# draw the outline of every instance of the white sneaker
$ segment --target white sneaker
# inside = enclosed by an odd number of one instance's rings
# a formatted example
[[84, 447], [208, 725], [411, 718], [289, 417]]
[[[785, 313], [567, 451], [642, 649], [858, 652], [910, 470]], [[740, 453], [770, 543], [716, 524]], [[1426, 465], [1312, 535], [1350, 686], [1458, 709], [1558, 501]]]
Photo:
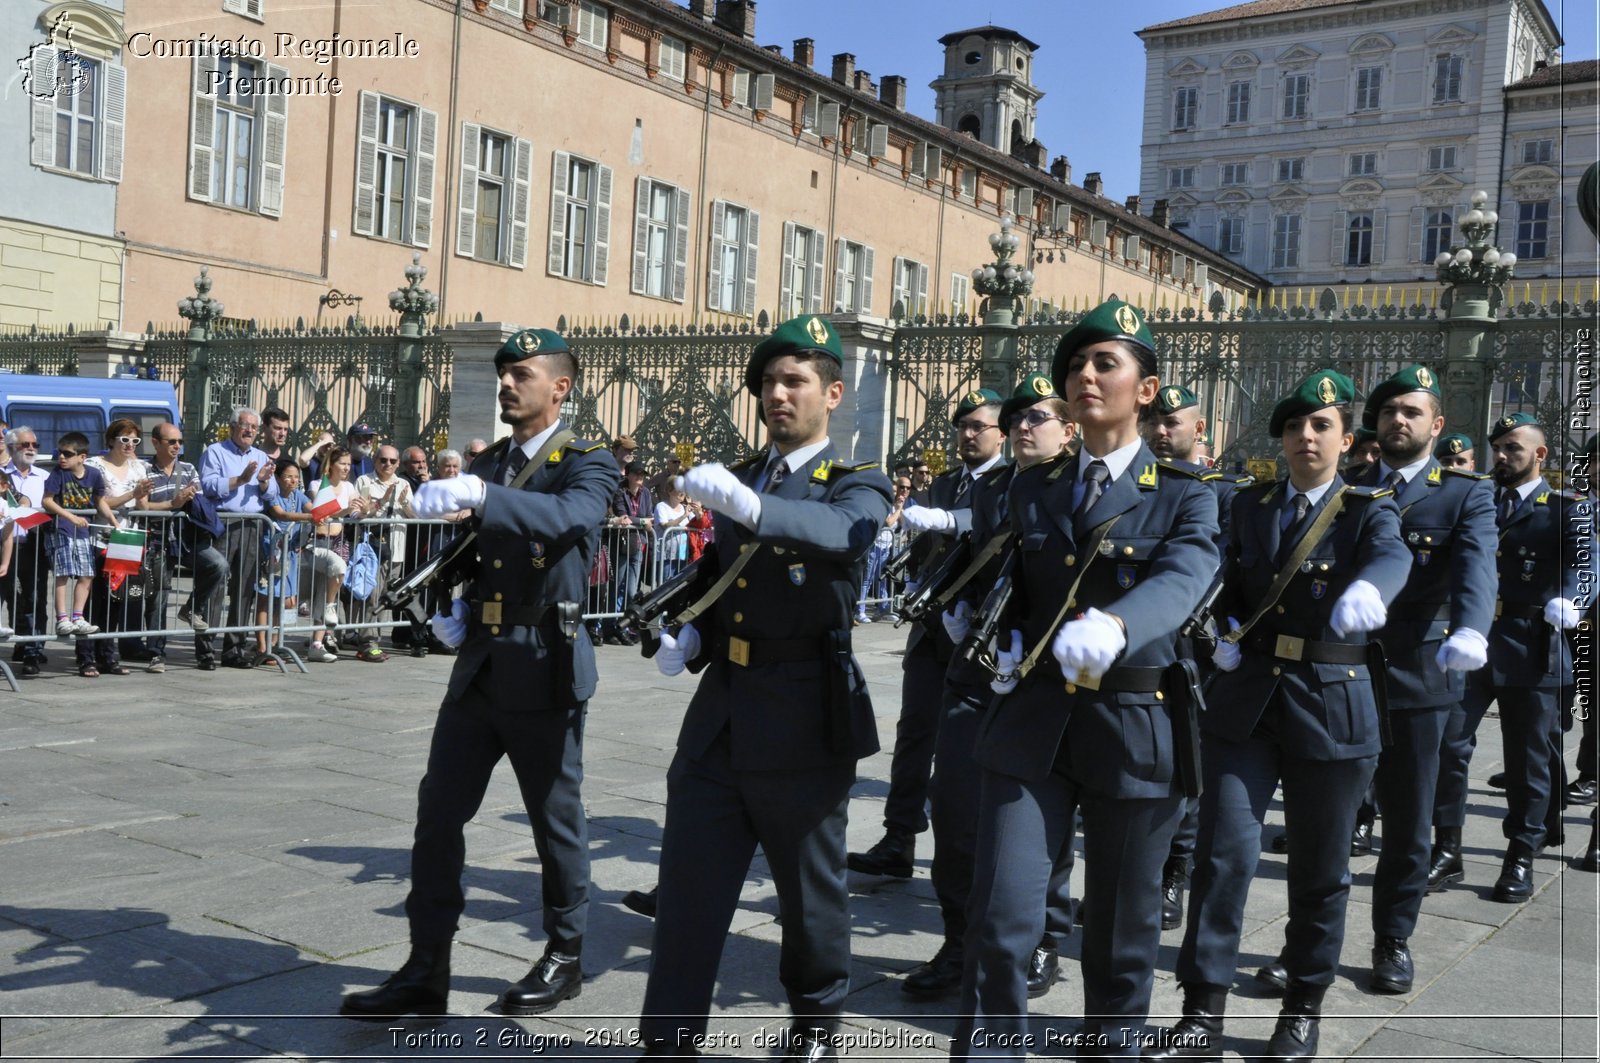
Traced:
[[308, 654], [308, 660], [320, 663], [330, 663], [339, 660], [334, 653], [328, 651], [322, 643], [312, 642]]
[[97, 626], [92, 624], [87, 619], [79, 618], [73, 621], [73, 627], [76, 634], [85, 636], [95, 634], [100, 630]]
[[70, 618], [59, 619], [56, 625], [56, 632], [58, 636], [65, 637], [69, 637], [76, 634], [76, 626]]
[[0, 641], [6, 640], [12, 637], [15, 633], [13, 629], [4, 626], [0, 626]]
[[329, 626], [337, 627], [339, 623], [339, 619], [337, 607], [334, 603], [329, 603], [324, 607], [323, 618], [323, 622]]

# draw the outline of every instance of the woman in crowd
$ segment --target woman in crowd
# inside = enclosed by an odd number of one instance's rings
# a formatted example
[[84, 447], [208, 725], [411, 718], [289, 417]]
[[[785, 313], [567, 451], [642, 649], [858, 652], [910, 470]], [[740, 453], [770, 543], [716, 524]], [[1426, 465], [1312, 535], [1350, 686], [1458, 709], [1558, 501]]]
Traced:
[[[142, 434], [139, 424], [122, 417], [112, 422], [105, 431], [106, 454], [87, 458], [87, 465], [98, 470], [105, 485], [106, 504], [116, 517], [120, 528], [147, 527], [145, 521], [135, 521], [131, 514], [142, 505], [152, 487], [149, 467], [138, 455]], [[133, 593], [136, 588], [142, 591], [143, 572], [120, 581], [115, 591], [103, 571], [96, 578], [90, 601], [92, 619], [104, 633], [137, 630], [142, 596]], [[80, 667], [97, 657], [100, 674], [127, 675], [132, 671], [120, 662], [117, 638], [94, 639], [93, 650], [81, 639], [78, 646]]]
[[352, 459], [349, 449], [336, 446], [328, 451], [324, 466], [325, 478], [318, 488], [312, 504], [313, 512], [324, 506], [337, 506], [313, 525], [313, 543], [309, 593], [304, 596], [309, 600], [314, 622], [328, 627], [326, 638], [321, 625], [313, 632], [308, 656], [310, 660], [325, 663], [336, 660], [336, 644], [331, 646], [333, 630], [338, 624], [338, 596], [350, 557], [350, 546], [344, 535], [344, 518], [359, 519], [365, 511], [365, 503], [350, 478]]
[[660, 575], [663, 580], [672, 578], [684, 565], [689, 555], [687, 526], [690, 516], [683, 493], [673, 480], [669, 478], [662, 487], [662, 495], [654, 510], [660, 552], [661, 570]]

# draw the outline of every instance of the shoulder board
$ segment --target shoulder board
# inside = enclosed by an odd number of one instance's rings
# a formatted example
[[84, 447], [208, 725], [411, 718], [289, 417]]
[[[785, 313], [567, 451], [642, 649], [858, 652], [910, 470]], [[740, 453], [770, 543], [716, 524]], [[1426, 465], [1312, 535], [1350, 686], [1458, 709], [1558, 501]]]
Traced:
[[482, 453], [500, 455], [504, 453], [512, 443], [511, 437], [508, 435], [497, 440]]
[[578, 439], [574, 439], [565, 445], [561, 450], [585, 454], [604, 448], [604, 443]]
[[937, 478], [941, 480], [955, 477], [959, 477], [963, 470], [961, 466], [957, 465], [941, 473]]
[[852, 465], [831, 461], [824, 461], [812, 475], [811, 481], [825, 484], [832, 480], [854, 473], [873, 471], [881, 468], [877, 462], [868, 461]]
[[1348, 485], [1345, 492], [1346, 497], [1370, 500], [1386, 497], [1392, 497], [1395, 493], [1390, 489], [1383, 487], [1372, 487]]
[[1038, 467], [1050, 467], [1053, 463], [1054, 467], [1048, 474], [1047, 480], [1054, 481], [1071, 469], [1075, 467], [1075, 455], [1064, 452], [1053, 459], [1048, 459]]
[[1256, 484], [1258, 482], [1254, 476], [1247, 474], [1224, 474], [1223, 479], [1230, 483], [1237, 490], [1242, 489]]
[[1474, 471], [1440, 466], [1440, 470], [1444, 476], [1454, 476], [1474, 480], [1487, 480], [1491, 478], [1489, 473], [1479, 473]]
[[1532, 498], [1535, 505], [1548, 505], [1553, 494], [1559, 499], [1561, 497], [1552, 490], [1546, 490], [1537, 494]]
[[1201, 465], [1167, 459], [1158, 459], [1157, 467], [1166, 472], [1190, 478], [1209, 481], [1219, 479], [1223, 476], [1220, 472]]
[[767, 451], [760, 451], [753, 455], [728, 467], [731, 470], [742, 470], [753, 466], [765, 459]]

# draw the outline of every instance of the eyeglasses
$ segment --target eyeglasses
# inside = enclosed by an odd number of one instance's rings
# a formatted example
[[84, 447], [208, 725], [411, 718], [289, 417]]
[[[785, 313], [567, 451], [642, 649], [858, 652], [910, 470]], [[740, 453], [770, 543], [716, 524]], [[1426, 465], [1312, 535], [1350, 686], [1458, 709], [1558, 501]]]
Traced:
[[154, 437], [154, 442], [166, 445], [181, 445], [183, 441], [181, 437], [175, 438]]
[[141, 441], [141, 437], [133, 436], [134, 437], [124, 436], [116, 437], [116, 442], [123, 445], [130, 445], [137, 446]]
[[956, 423], [954, 427], [958, 433], [969, 433], [980, 435], [985, 431], [991, 429], [997, 429], [999, 425], [978, 421], [964, 420]]
[[39, 450], [39, 444], [35, 441], [27, 441], [25, 442], [19, 442], [15, 444], [16, 449]]
[[1013, 422], [1013, 427], [1025, 427], [1029, 429], [1037, 428], [1049, 421], [1065, 421], [1060, 416], [1042, 410], [1032, 410], [1017, 416]]
[[71, 458], [81, 456], [86, 452], [63, 448], [57, 451], [58, 456], [62, 458]]
[[235, 426], [241, 431], [253, 433], [259, 431], [259, 425], [254, 423], [240, 423]]
[[399, 464], [399, 458], [386, 458], [380, 457], [375, 460], [379, 464], [383, 464], [387, 465], [392, 464]]

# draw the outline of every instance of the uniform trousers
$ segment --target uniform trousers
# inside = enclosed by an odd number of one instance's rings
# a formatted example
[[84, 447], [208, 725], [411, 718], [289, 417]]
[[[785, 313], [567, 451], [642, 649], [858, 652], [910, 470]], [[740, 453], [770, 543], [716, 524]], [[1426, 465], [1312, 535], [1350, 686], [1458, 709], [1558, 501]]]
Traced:
[[587, 822], [580, 793], [585, 702], [554, 710], [507, 707], [492, 695], [489, 680], [491, 668], [487, 662], [461, 696], [441, 704], [420, 791], [412, 857], [411, 886], [405, 905], [413, 942], [439, 942], [452, 937], [465, 902], [461, 880], [465, 859], [464, 827], [479, 810], [491, 776], [502, 757], [510, 759], [531, 823], [536, 851], [540, 859], [543, 927], [551, 947], [581, 946], [588, 910], [589, 864]]
[[1470, 758], [1476, 746], [1476, 731], [1491, 702], [1498, 702], [1507, 788], [1507, 810], [1502, 827], [1505, 838], [1534, 852], [1543, 845], [1551, 825], [1559, 827], [1561, 758], [1559, 695], [1558, 689], [1521, 686], [1498, 687], [1477, 673], [1469, 674], [1463, 703], [1452, 711], [1441, 748], [1441, 764], [1434, 820], [1435, 827], [1458, 828], [1464, 826]]
[[960, 1015], [950, 1058], [1017, 1057], [1016, 1039], [1028, 1034], [1026, 962], [1045, 929], [1045, 900], [1061, 849], [1071, 843], [1075, 811], [1082, 807], [1086, 872], [1081, 967], [1085, 998], [1085, 1036], [1091, 1043], [1083, 1056], [1140, 1056], [1137, 1038], [1148, 1014], [1155, 957], [1159, 948], [1162, 869], [1181, 810], [1179, 795], [1146, 799], [1108, 799], [1066, 775], [1053, 773], [1036, 783], [985, 769], [982, 775], [975, 870], [969, 907]]
[[1259, 731], [1242, 742], [1229, 742], [1211, 734], [1204, 735], [1201, 822], [1185, 933], [1176, 968], [1179, 981], [1231, 988], [1235, 978], [1247, 895], [1260, 860], [1262, 824], [1275, 790], [1281, 783], [1287, 834], [1288, 919], [1281, 961], [1291, 977], [1313, 986], [1333, 983], [1342, 947], [1350, 883], [1349, 846], [1360, 798], [1374, 772], [1376, 756], [1334, 761], [1311, 760], [1286, 754], [1273, 735]]
[[921, 642], [905, 655], [902, 679], [902, 696], [890, 771], [890, 789], [885, 803], [884, 822], [886, 827], [897, 828], [913, 834], [924, 832], [929, 826], [927, 811], [930, 779], [942, 714], [944, 679], [948, 664], [934, 652], [932, 635], [925, 635]]
[[651, 970], [645, 993], [640, 1031], [645, 1040], [684, 1044], [704, 1035], [722, 951], [756, 847], [762, 847], [779, 900], [782, 937], [778, 974], [798, 1025], [832, 1026], [841, 1010], [849, 989], [850, 939], [845, 841], [849, 792], [856, 775], [853, 760], [806, 768], [742, 771], [733, 767], [730, 736], [726, 730], [697, 758], [678, 751], [668, 771], [668, 797], [661, 855]]
[[1415, 928], [1426, 889], [1430, 856], [1430, 837], [1439, 771], [1439, 749], [1453, 706], [1442, 705], [1391, 710], [1388, 715], [1393, 744], [1380, 751], [1373, 786], [1384, 816], [1383, 838], [1374, 879], [1372, 899], [1372, 925], [1376, 936], [1409, 939]]

